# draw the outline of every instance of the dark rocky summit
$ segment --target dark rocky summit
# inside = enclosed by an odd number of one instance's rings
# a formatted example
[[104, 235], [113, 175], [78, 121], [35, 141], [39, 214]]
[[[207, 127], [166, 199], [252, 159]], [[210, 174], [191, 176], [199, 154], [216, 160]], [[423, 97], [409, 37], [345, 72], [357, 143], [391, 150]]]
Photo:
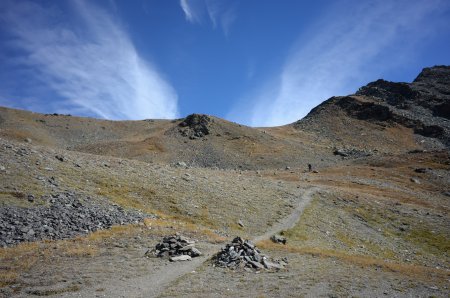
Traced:
[[209, 116], [200, 114], [192, 114], [188, 116], [179, 124], [180, 130], [179, 130], [182, 135], [188, 137], [192, 139], [202, 138], [210, 134], [210, 129], [209, 125], [213, 120]]
[[332, 97], [312, 110], [305, 119], [297, 122], [294, 126], [301, 127], [306, 120], [315, 118], [317, 114], [327, 110], [332, 111], [334, 107], [340, 108], [353, 118], [370, 122], [384, 127], [396, 124], [413, 129], [414, 133], [425, 137], [438, 139], [445, 147], [450, 148], [450, 66], [437, 66], [429, 68], [425, 68], [412, 83], [399, 83], [386, 81], [381, 79], [370, 83], [362, 87], [354, 95], [336, 97]]

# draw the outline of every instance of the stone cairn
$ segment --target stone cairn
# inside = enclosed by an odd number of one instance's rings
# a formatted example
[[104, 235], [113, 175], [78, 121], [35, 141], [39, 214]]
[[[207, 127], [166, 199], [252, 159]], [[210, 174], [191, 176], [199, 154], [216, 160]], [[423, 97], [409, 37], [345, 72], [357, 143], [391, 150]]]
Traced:
[[232, 269], [232, 270], [241, 269], [249, 270], [254, 269], [259, 270], [268, 269], [268, 270], [272, 269], [279, 270], [284, 268], [287, 264], [286, 258], [280, 261], [270, 261], [268, 257], [260, 252], [252, 242], [248, 240], [244, 240], [240, 237], [233, 238], [232, 244], [228, 244], [214, 257], [214, 266]]
[[191, 260], [191, 258], [199, 256], [203, 254], [195, 247], [195, 242], [186, 237], [177, 234], [172, 236], [164, 237], [161, 242], [157, 243], [154, 249], [147, 251], [145, 255], [148, 257], [152, 255], [158, 257], [165, 258], [169, 258], [170, 261], [184, 261]]

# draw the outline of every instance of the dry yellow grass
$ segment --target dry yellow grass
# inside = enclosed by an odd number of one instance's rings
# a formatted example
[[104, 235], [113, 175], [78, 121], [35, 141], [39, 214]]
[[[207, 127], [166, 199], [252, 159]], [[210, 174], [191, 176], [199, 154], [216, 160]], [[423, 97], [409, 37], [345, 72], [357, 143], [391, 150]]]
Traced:
[[0, 288], [4, 287], [8, 285], [13, 284], [15, 283], [18, 277], [18, 273], [13, 271], [9, 271], [2, 268], [0, 271]]
[[314, 247], [298, 247], [287, 245], [276, 244], [269, 240], [264, 240], [255, 244], [261, 249], [274, 250], [306, 255], [310, 255], [323, 258], [334, 258], [349, 264], [365, 267], [377, 267], [387, 271], [395, 272], [412, 277], [421, 279], [427, 281], [431, 280], [445, 282], [450, 278], [450, 272], [446, 270], [427, 267], [425, 266], [409, 264], [390, 262], [369, 256], [348, 254], [344, 252], [325, 249]]
[[4, 248], [0, 248], [0, 287], [15, 283], [20, 273], [23, 273], [29, 269], [37, 262], [38, 258], [39, 244], [36, 242], [32, 243], [24, 243], [20, 245], [13, 247]]
[[195, 233], [205, 237], [209, 242], [214, 243], [221, 243], [226, 242], [227, 238], [220, 236], [210, 229], [200, 225], [190, 222], [185, 222], [177, 220], [173, 220], [151, 219], [149, 218], [144, 220], [144, 223], [147, 228], [158, 230], [161, 230], [162, 234], [167, 234], [167, 228], [173, 229], [179, 232], [184, 233]]
[[166, 235], [175, 231], [182, 233], [194, 234], [212, 243], [224, 243], [227, 239], [217, 234], [212, 230], [203, 226], [173, 218], [159, 212], [160, 219], [144, 219], [144, 225], [130, 225], [114, 226], [109, 229], [97, 231], [86, 236], [82, 236], [68, 240], [53, 241], [49, 240], [29, 243], [22, 243], [13, 247], [4, 248], [0, 248], [0, 287], [16, 283], [19, 276], [28, 271], [36, 264], [56, 257], [71, 258], [88, 258], [97, 256], [100, 252], [101, 246], [106, 244], [110, 239], [115, 238], [133, 237], [133, 236], [143, 232], [154, 235]]

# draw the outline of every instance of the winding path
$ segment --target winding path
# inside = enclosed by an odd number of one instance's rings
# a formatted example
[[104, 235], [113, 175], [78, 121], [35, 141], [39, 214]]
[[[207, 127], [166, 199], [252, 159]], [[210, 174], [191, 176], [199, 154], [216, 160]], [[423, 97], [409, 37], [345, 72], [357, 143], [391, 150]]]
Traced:
[[[155, 264], [149, 264], [149, 274], [135, 278], [124, 280], [116, 280], [112, 278], [107, 282], [98, 286], [105, 290], [97, 294], [91, 289], [83, 289], [78, 292], [72, 293], [65, 293], [61, 297], [133, 297], [140, 298], [157, 297], [173, 282], [179, 278], [194, 271], [208, 260], [220, 249], [221, 245], [216, 245], [210, 244], [205, 248], [201, 248], [205, 255], [195, 258], [188, 262], [179, 262], [169, 263], [156, 270], [151, 267]], [[272, 235], [284, 230], [294, 227], [299, 220], [305, 208], [312, 199], [312, 194], [318, 191], [318, 188], [313, 187], [303, 191], [301, 195], [297, 206], [291, 214], [272, 226], [270, 229], [263, 234], [254, 238], [253, 241], [255, 242], [270, 238]]]
[[312, 194], [318, 191], [320, 189], [313, 187], [304, 191], [304, 192], [301, 196], [301, 200], [299, 201], [297, 206], [290, 215], [286, 217], [279, 222], [275, 224], [267, 231], [263, 234], [254, 238], [253, 241], [256, 242], [270, 238], [271, 236], [280, 232], [294, 227], [299, 220], [306, 206], [311, 202], [312, 198]]

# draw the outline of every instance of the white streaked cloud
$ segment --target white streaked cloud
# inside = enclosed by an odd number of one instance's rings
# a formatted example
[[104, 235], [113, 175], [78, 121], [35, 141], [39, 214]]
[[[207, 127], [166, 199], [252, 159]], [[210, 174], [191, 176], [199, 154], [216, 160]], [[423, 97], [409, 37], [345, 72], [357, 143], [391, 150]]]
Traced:
[[378, 74], [413, 59], [421, 44], [437, 32], [439, 27], [448, 26], [449, 22], [439, 13], [449, 9], [449, 2], [438, 0], [401, 1], [380, 2], [340, 1], [329, 9], [311, 30], [302, 36], [294, 46], [280, 73], [275, 73], [268, 82], [242, 98], [241, 103], [228, 114], [229, 119], [254, 126], [271, 126], [291, 123], [303, 117], [314, 107], [324, 100], [334, 95], [342, 95], [353, 93], [363, 83], [377, 79]]
[[235, 11], [234, 6], [229, 6], [230, 2], [225, 2], [221, 0], [205, 0], [206, 8], [210, 19], [214, 27], [220, 26], [227, 36], [231, 27], [236, 18], [236, 14]]
[[[177, 118], [178, 114], [176, 92], [158, 71], [156, 67], [140, 57], [128, 35], [115, 17], [88, 1], [78, 1], [68, 2], [74, 13], [67, 17], [52, 1], [45, 6], [33, 2], [19, 1], [5, 1], [0, 6], [0, 23], [12, 38], [7, 41], [9, 49], [15, 49], [14, 57], [10, 62], [23, 73], [30, 77], [34, 84], [24, 82], [28, 95], [39, 94], [50, 98], [41, 98], [40, 105], [49, 106], [48, 110], [91, 115], [111, 119]], [[14, 107], [21, 100], [16, 97]], [[35, 109], [33, 104], [24, 108]]]
[[231, 27], [236, 18], [235, 6], [233, 1], [227, 0], [180, 0], [180, 5], [185, 15], [187, 21], [191, 23], [201, 23], [203, 19], [208, 18], [212, 24], [214, 28], [221, 27], [225, 35], [228, 35]]
[[185, 15], [187, 21], [194, 23], [199, 21], [199, 18], [196, 11], [194, 9], [192, 5], [192, 1], [186, 0], [180, 0], [180, 5]]

